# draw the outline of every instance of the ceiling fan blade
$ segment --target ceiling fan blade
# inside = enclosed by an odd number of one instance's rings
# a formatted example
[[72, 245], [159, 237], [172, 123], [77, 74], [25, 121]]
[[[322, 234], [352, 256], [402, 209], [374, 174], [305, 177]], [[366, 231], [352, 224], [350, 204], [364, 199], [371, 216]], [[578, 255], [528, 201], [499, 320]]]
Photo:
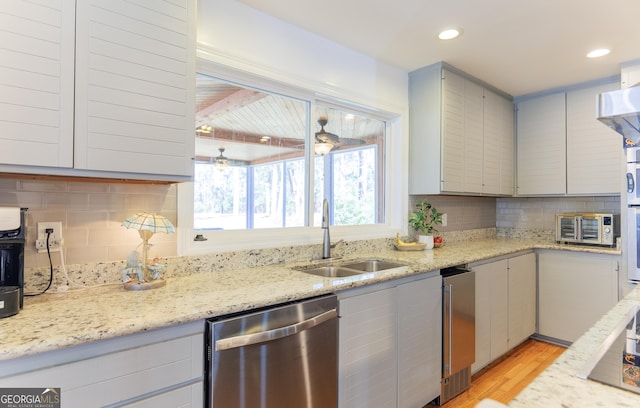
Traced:
[[345, 146], [349, 146], [362, 145], [366, 143], [365, 141], [361, 139], [349, 138], [340, 138], [337, 143], [337, 145]]
[[315, 133], [315, 138], [318, 142], [325, 143], [329, 142], [330, 143], [337, 144], [340, 139], [336, 134], [330, 133], [323, 130], [320, 131]]

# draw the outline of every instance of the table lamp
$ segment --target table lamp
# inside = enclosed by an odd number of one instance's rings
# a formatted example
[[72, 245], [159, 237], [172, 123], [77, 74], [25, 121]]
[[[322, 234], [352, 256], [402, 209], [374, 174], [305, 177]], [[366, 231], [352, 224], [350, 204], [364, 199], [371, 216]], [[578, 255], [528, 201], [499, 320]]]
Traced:
[[142, 240], [143, 252], [141, 266], [135, 251], [135, 260], [130, 256], [127, 262], [127, 266], [123, 268], [123, 280], [125, 289], [132, 290], [141, 290], [157, 288], [165, 285], [166, 281], [162, 279], [159, 272], [165, 265], [149, 264], [147, 258], [149, 244], [149, 240], [154, 234], [159, 232], [166, 233], [174, 233], [175, 229], [171, 222], [164, 217], [153, 213], [145, 212], [127, 218], [121, 225], [127, 228], [137, 229]]

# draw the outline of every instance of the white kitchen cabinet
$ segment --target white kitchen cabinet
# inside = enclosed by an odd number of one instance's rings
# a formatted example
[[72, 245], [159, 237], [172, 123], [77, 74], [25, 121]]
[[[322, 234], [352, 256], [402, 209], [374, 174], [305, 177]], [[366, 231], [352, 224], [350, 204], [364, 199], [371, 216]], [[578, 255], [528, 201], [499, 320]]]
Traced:
[[440, 395], [442, 332], [441, 326], [442, 306], [442, 280], [440, 276], [429, 278], [403, 284], [397, 287], [398, 323], [398, 408], [421, 407]]
[[0, 112], [0, 140], [2, 144], [0, 151], [0, 163], [15, 165], [25, 165], [72, 168], [73, 163], [74, 78], [75, 20], [75, 0], [62, 0], [54, 4], [14, 1], [4, 2], [0, 20], [3, 28], [0, 32]]
[[537, 302], [537, 271], [536, 254], [530, 253], [514, 257], [508, 259], [508, 348], [511, 349], [520, 344], [536, 332]]
[[536, 265], [535, 254], [529, 253], [513, 257], [471, 266], [476, 274], [476, 357], [475, 362], [472, 366], [472, 372], [478, 371], [516, 346], [536, 332]]
[[508, 327], [508, 295], [507, 260], [502, 260], [472, 267], [476, 274], [476, 358], [472, 366], [472, 372], [476, 372], [498, 357], [504, 354], [508, 349], [507, 345]]
[[612, 194], [619, 194], [622, 176], [621, 168], [623, 139], [615, 132], [597, 120], [595, 112], [596, 96], [603, 92], [619, 89], [619, 82], [610, 82], [605, 84], [567, 92], [567, 194], [571, 195]]
[[483, 193], [508, 196], [513, 196], [515, 185], [515, 153], [514, 110], [513, 101], [484, 88], [484, 108], [483, 117], [484, 123], [483, 156]]
[[32, 387], [36, 386], [61, 388], [61, 406], [77, 407], [104, 406], [151, 407], [155, 406], [178, 407], [203, 407], [204, 323], [196, 322], [103, 341], [18, 359], [3, 363], [3, 369], [8, 370], [0, 378], [0, 387]]
[[588, 85], [520, 101], [517, 105], [517, 194], [522, 196], [527, 195], [589, 195], [600, 194], [611, 195], [620, 193], [621, 162], [622, 158], [621, 150], [622, 140], [596, 119], [596, 97], [599, 93], [617, 88], [617, 83], [609, 82], [603, 84]]
[[442, 287], [440, 275], [427, 278], [404, 280], [375, 285], [365, 288], [339, 293], [339, 307], [340, 313], [338, 407], [359, 408], [417, 407], [425, 405], [438, 396], [440, 391], [441, 363], [441, 319]]
[[436, 194], [443, 193], [501, 195], [511, 195], [513, 190], [513, 162], [514, 150], [513, 107], [510, 97], [474, 80], [442, 62], [410, 72], [410, 163], [409, 194]]
[[557, 93], [523, 101], [517, 104], [517, 195], [563, 195], [566, 191], [566, 150], [565, 109], [566, 105], [564, 93]]
[[597, 322], [618, 300], [618, 255], [579, 253], [564, 251], [540, 251], [539, 256], [539, 296], [538, 301], [539, 323], [538, 334], [571, 343]]
[[396, 333], [397, 319], [396, 293], [394, 288], [388, 288], [339, 300], [340, 319], [339, 324], [339, 359], [338, 406], [351, 408], [364, 407], [392, 407], [396, 405], [397, 387], [397, 337]]
[[102, 0], [81, 1], [63, 0], [59, 9], [19, 1], [11, 5], [12, 13], [3, 15], [6, 22], [21, 28], [16, 34], [1, 34], [5, 44], [12, 44], [8, 57], [12, 58], [12, 66], [1, 68], [4, 79], [15, 83], [6, 85], [4, 118], [0, 117], [0, 127], [5, 148], [0, 155], [0, 171], [21, 173], [178, 181], [190, 179], [192, 172], [195, 140], [193, 130], [195, 96], [195, 0], [182, 0], [170, 2], [156, 1], [144, 3]]

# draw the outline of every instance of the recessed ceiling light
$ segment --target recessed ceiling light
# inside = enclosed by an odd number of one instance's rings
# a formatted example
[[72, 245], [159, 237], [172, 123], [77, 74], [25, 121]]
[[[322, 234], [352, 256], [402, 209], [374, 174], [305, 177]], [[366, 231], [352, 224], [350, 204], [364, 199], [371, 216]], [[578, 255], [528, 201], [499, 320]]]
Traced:
[[448, 40], [453, 39], [461, 35], [463, 30], [459, 29], [447, 29], [445, 30], [444, 30], [438, 34], [438, 38], [442, 40]]
[[601, 48], [603, 49], [597, 49], [590, 52], [587, 55], [588, 58], [595, 58], [604, 56], [610, 53], [610, 50], [605, 48]]

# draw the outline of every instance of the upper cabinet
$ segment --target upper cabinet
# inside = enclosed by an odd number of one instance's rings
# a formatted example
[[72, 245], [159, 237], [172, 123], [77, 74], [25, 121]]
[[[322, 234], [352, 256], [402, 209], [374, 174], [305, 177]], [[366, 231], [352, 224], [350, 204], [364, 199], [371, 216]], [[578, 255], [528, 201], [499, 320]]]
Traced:
[[510, 97], [459, 72], [446, 64], [440, 63], [411, 72], [409, 93], [410, 99], [410, 159], [409, 194], [437, 194], [442, 193], [498, 195], [512, 195], [514, 183], [514, 150], [513, 107]]
[[82, 1], [63, 0], [58, 9], [23, 2], [10, 5], [11, 12], [2, 15], [4, 26], [10, 25], [17, 30], [2, 30], [3, 43], [12, 47], [3, 61], [2, 71], [4, 116], [0, 116], [0, 139], [6, 147], [0, 154], [0, 171], [44, 174], [177, 181], [188, 180], [192, 175], [194, 150], [195, 32], [196, 5], [194, 0], [134, 2], [100, 0]]
[[619, 88], [618, 82], [608, 82], [604, 84], [592, 85], [523, 100], [517, 103], [517, 195], [612, 195], [619, 194], [621, 188], [622, 142], [620, 138], [596, 119], [596, 96], [601, 93]]
[[28, 2], [5, 1], [0, 16], [2, 28], [0, 32], [0, 90], [0, 140], [2, 144], [0, 151], [0, 163], [71, 168], [73, 164], [74, 77], [75, 0], [63, 0], [55, 6]]

